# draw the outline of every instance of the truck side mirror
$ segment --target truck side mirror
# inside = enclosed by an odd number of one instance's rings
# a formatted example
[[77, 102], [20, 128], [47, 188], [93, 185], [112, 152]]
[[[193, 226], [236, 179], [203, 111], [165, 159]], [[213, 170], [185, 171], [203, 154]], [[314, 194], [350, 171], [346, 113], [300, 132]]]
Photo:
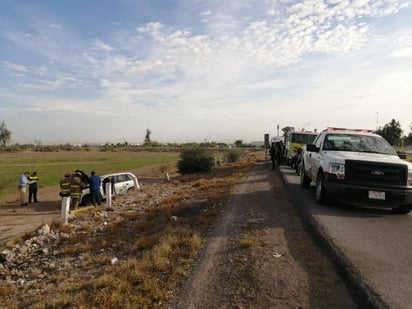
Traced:
[[315, 146], [317, 145], [314, 144], [307, 144], [306, 149], [307, 151], [314, 152], [319, 152], [319, 148]]
[[397, 151], [397, 153], [399, 157], [399, 158], [404, 159], [408, 158], [407, 157], [407, 156], [406, 152], [402, 151]]

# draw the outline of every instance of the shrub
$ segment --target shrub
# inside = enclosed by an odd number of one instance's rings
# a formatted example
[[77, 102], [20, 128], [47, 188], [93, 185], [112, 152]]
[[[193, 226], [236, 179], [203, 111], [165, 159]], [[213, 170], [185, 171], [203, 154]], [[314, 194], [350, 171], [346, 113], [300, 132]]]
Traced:
[[228, 163], [229, 162], [235, 162], [239, 161], [243, 154], [243, 152], [237, 149], [230, 149], [225, 153], [225, 157]]
[[214, 159], [205, 149], [196, 147], [197, 148], [188, 148], [182, 151], [180, 155], [181, 159], [177, 163], [178, 172], [182, 174], [188, 174], [200, 172], [209, 172], [212, 168], [214, 164]]

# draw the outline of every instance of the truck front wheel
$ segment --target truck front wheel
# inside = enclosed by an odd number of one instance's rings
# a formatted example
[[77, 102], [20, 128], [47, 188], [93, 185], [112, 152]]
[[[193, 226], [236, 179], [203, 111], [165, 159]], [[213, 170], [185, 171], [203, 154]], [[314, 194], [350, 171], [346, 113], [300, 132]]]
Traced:
[[316, 183], [316, 199], [319, 204], [326, 204], [327, 202], [327, 194], [324, 183], [324, 176], [322, 172], [319, 172]]
[[301, 164], [300, 167], [300, 182], [302, 187], [307, 188], [310, 186], [311, 181], [309, 177], [305, 174], [304, 165], [305, 164]]

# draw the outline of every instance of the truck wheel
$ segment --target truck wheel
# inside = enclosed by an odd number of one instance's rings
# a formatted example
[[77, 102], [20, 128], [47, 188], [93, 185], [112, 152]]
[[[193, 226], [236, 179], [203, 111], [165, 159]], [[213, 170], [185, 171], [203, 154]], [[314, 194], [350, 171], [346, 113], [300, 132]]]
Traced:
[[397, 214], [405, 214], [409, 213], [412, 209], [412, 205], [402, 205], [398, 207], [392, 209], [392, 213]]
[[302, 164], [301, 163], [300, 178], [301, 186], [305, 188], [308, 188], [310, 185], [311, 180], [310, 179], [305, 173], [304, 169], [304, 165]]
[[327, 200], [327, 195], [324, 183], [324, 176], [322, 172], [319, 172], [316, 183], [316, 199], [319, 204], [326, 204]]

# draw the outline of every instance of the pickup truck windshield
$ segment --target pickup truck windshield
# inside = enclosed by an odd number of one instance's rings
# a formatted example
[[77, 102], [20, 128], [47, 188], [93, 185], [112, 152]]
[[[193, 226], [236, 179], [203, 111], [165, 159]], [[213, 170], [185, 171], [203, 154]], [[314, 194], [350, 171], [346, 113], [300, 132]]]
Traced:
[[374, 135], [340, 134], [334, 133], [325, 135], [325, 140], [323, 146], [323, 150], [342, 151], [358, 152], [377, 153], [391, 155], [397, 155], [393, 148], [387, 143], [385, 139], [379, 136]]

